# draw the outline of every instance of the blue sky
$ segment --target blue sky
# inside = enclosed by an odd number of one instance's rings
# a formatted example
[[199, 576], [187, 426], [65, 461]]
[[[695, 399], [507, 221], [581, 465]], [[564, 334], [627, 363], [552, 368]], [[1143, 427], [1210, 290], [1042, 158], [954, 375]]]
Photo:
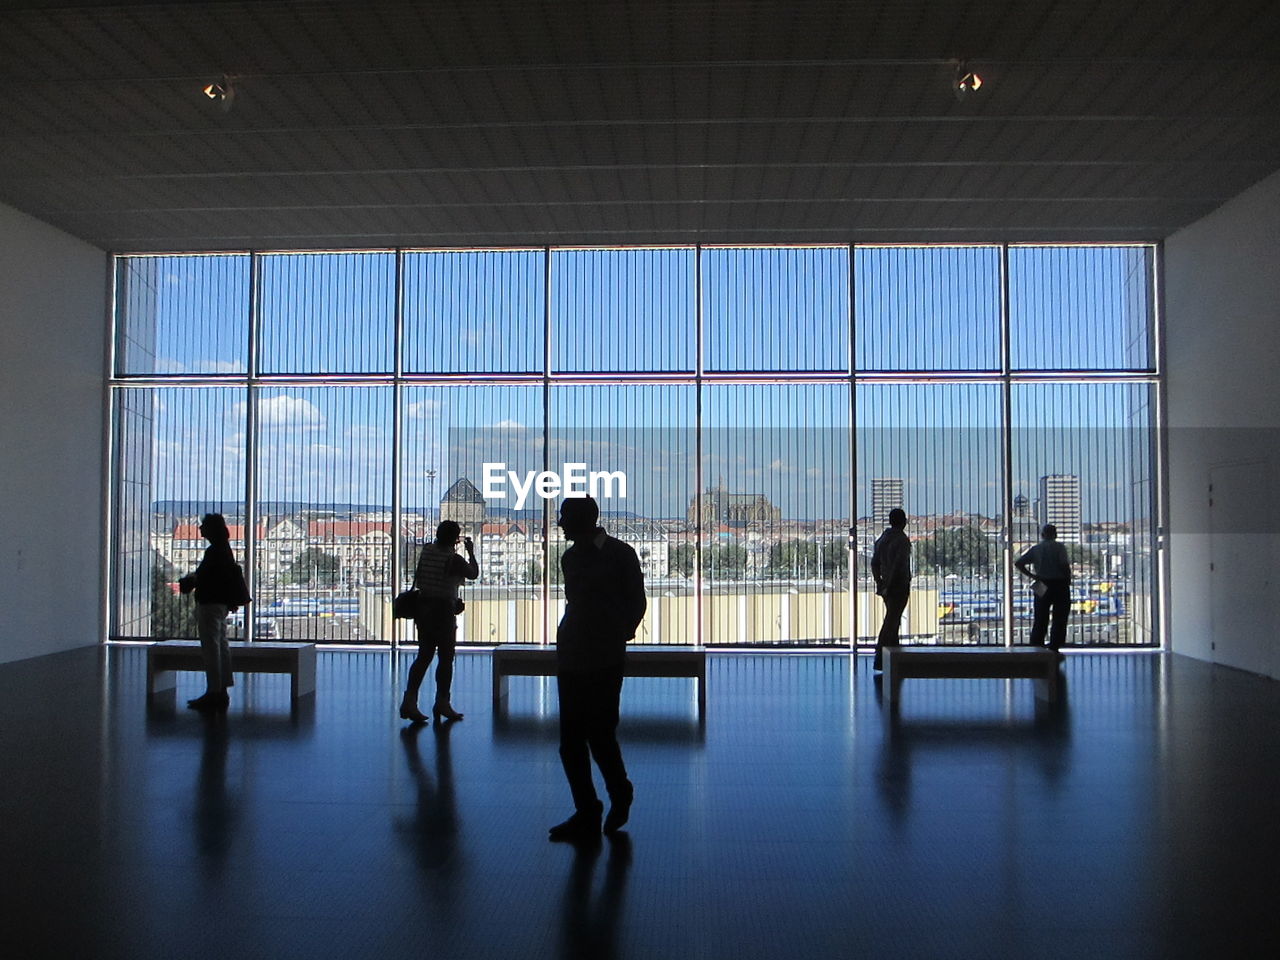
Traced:
[[[999, 370], [1000, 250], [992, 247], [856, 248], [851, 282], [847, 248], [705, 249], [701, 259], [704, 370], [779, 374], [799, 370], [848, 374], [851, 304], [856, 369], [901, 372]], [[551, 251], [551, 371], [689, 373], [697, 366], [697, 252], [681, 249]], [[850, 396], [845, 383], [704, 385], [704, 480], [771, 497], [791, 517], [841, 516], [848, 510]], [[407, 253], [404, 265], [404, 372], [541, 373], [546, 357], [546, 255], [536, 251]], [[861, 384], [856, 389], [858, 475], [855, 513], [867, 512], [870, 476], [904, 476], [914, 512], [1000, 512], [1000, 387], [995, 384]], [[1142, 368], [1150, 364], [1150, 251], [1145, 248], [1012, 248], [1009, 259], [1011, 354], [1015, 368]], [[261, 374], [385, 375], [394, 370], [396, 257], [389, 253], [269, 255], [261, 258], [259, 364]], [[390, 503], [391, 387], [277, 385], [258, 394], [260, 497]], [[244, 374], [248, 359], [250, 259], [246, 256], [137, 258], [126, 262], [121, 371], [132, 374]], [[1132, 513], [1147, 461], [1131, 455], [1133, 423], [1144, 424], [1151, 387], [1145, 384], [1016, 384], [1013, 391], [1014, 491], [1033, 495], [1040, 474], [1074, 473], [1083, 477], [1086, 518], [1121, 519]], [[551, 459], [589, 454], [592, 469], [624, 469], [639, 474], [628, 509], [658, 515], [682, 515], [693, 490], [695, 388], [689, 384], [551, 386]], [[403, 503], [430, 503], [485, 450], [540, 465], [544, 405], [541, 385], [409, 385], [404, 386]], [[155, 498], [239, 499], [243, 491], [244, 388], [163, 389], [155, 400]]]

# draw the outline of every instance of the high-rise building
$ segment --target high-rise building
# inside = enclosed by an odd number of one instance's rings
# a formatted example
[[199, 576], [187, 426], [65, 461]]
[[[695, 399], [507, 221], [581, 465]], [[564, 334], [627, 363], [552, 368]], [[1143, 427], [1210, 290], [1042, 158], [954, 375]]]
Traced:
[[901, 478], [889, 477], [880, 477], [871, 479], [872, 509], [872, 519], [877, 523], [886, 523], [889, 511], [895, 508], [905, 508], [904, 499], [904, 482]]
[[1041, 525], [1052, 524], [1056, 526], [1059, 540], [1063, 542], [1081, 543], [1081, 490], [1079, 477], [1075, 475], [1047, 475], [1040, 478], [1039, 508]]

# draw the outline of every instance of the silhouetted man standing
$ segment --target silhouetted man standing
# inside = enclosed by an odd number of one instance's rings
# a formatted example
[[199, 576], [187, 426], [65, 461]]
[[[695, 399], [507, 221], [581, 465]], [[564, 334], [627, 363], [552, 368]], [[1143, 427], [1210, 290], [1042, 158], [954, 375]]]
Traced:
[[630, 546], [610, 536], [598, 524], [598, 506], [592, 497], [566, 499], [561, 506], [558, 524], [572, 545], [561, 557], [566, 606], [557, 634], [557, 677], [560, 723], [560, 755], [576, 809], [569, 819], [549, 829], [552, 841], [581, 841], [600, 836], [603, 807], [594, 787], [590, 759], [595, 758], [612, 805], [602, 827], [610, 835], [626, 824], [635, 791], [627, 775], [616, 734], [627, 641], [633, 638], [646, 610], [643, 576], [637, 555]]
[[882, 651], [885, 646], [898, 646], [900, 622], [909, 598], [911, 577], [911, 543], [905, 532], [907, 518], [903, 509], [895, 508], [888, 515], [888, 527], [876, 542], [871, 561], [871, 569], [877, 593], [885, 602], [885, 616], [878, 636], [873, 664], [873, 669], [880, 670], [882, 666]]
[[1070, 586], [1072, 575], [1070, 560], [1065, 546], [1057, 540], [1056, 525], [1048, 524], [1041, 531], [1042, 540], [1024, 553], [1015, 563], [1018, 570], [1035, 581], [1034, 619], [1029, 641], [1035, 647], [1044, 643], [1051, 613], [1053, 626], [1049, 632], [1049, 648], [1059, 652], [1065, 641], [1068, 617], [1070, 612]]

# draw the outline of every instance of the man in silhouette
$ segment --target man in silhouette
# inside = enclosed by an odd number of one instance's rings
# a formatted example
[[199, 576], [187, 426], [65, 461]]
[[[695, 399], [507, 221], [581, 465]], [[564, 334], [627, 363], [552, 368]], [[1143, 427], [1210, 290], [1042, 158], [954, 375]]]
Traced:
[[1068, 617], [1070, 612], [1070, 586], [1072, 575], [1070, 560], [1065, 546], [1057, 540], [1056, 525], [1046, 524], [1041, 531], [1042, 540], [1027, 550], [1015, 563], [1016, 568], [1034, 581], [1034, 619], [1029, 641], [1032, 646], [1043, 645], [1051, 614], [1052, 618], [1048, 646], [1059, 654], [1065, 641]]
[[600, 836], [603, 807], [596, 793], [591, 770], [592, 757], [601, 772], [611, 805], [602, 830], [612, 835], [627, 822], [634, 791], [627, 774], [616, 735], [627, 641], [633, 638], [647, 608], [641, 565], [633, 548], [607, 534], [598, 524], [599, 509], [592, 497], [567, 498], [561, 506], [558, 524], [572, 545], [561, 558], [566, 608], [557, 633], [557, 680], [560, 722], [560, 755], [576, 809], [572, 817], [549, 830], [551, 841], [587, 841]]
[[907, 517], [903, 509], [895, 508], [888, 513], [888, 527], [875, 543], [870, 565], [877, 593], [885, 602], [885, 614], [877, 641], [872, 669], [882, 669], [882, 651], [885, 646], [898, 646], [900, 622], [908, 602], [911, 578], [911, 543], [905, 532]]

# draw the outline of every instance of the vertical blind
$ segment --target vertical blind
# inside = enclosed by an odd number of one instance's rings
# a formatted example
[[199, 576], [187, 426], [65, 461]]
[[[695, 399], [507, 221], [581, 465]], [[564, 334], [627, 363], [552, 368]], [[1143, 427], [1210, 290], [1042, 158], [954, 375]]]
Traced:
[[959, 245], [472, 250], [117, 256], [111, 548], [113, 637], [188, 636], [194, 629], [189, 606], [173, 586], [200, 558], [199, 515], [224, 512], [257, 599], [232, 627], [261, 638], [377, 643], [399, 640], [387, 606], [441, 519], [456, 519], [477, 544], [483, 576], [467, 590], [463, 642], [545, 642], [562, 606], [555, 499], [537, 495], [536, 475], [580, 470], [597, 484], [604, 525], [638, 549], [652, 604], [637, 642], [760, 646], [849, 645], [873, 638], [881, 608], [869, 582], [868, 559], [891, 506], [907, 510], [916, 578], [904, 630], [912, 643], [1000, 643], [1025, 639], [1031, 595], [1011, 564], [1054, 521], [1076, 564], [1071, 644], [1138, 645], [1157, 643], [1158, 523], [1154, 254], [1152, 246]]

